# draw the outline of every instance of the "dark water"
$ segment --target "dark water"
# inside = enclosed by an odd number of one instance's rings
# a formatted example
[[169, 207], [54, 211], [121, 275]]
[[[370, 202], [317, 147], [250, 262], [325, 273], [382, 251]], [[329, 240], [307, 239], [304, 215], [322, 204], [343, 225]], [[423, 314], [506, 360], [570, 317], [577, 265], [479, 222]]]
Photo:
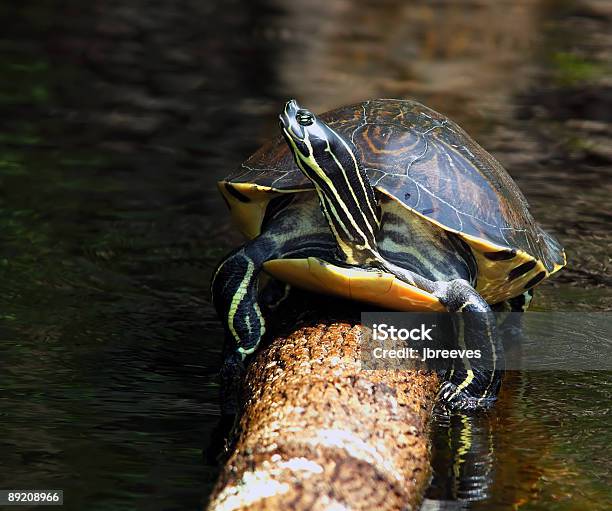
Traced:
[[[219, 364], [222, 333], [209, 302], [208, 283], [214, 263], [239, 241], [213, 185], [276, 131], [276, 114], [284, 99], [294, 96], [316, 112], [370, 97], [413, 97], [453, 117], [504, 163], [527, 195], [536, 218], [560, 236], [570, 257], [569, 269], [539, 288], [534, 309], [611, 310], [609, 264], [612, 176], [612, 72], [612, 7], [605, 1], [322, 1], [75, 1], [25, 1], [0, 4], [0, 111], [0, 488], [64, 488], [67, 509], [196, 509], [209, 493], [217, 473], [202, 462], [201, 453], [217, 418], [215, 371]], [[513, 374], [489, 423], [494, 480], [486, 501], [471, 506], [486, 509], [610, 509], [610, 374], [547, 373]], [[441, 426], [433, 438], [439, 447], [448, 431]]]

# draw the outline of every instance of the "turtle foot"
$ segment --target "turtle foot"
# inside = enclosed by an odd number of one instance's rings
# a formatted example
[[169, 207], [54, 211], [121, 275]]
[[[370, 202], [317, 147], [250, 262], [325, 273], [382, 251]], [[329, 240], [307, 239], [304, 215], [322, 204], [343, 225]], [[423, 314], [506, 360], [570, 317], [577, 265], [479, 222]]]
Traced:
[[472, 395], [464, 389], [459, 391], [457, 385], [449, 381], [442, 384], [438, 393], [438, 401], [439, 405], [448, 410], [453, 411], [473, 411], [486, 410], [492, 407], [497, 400], [496, 396], [476, 396]]

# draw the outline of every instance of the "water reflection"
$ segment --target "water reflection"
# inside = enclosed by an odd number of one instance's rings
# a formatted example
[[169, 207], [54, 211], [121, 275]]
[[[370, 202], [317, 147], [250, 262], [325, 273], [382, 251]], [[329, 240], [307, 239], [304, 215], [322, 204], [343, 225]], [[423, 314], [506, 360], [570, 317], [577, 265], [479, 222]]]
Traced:
[[[201, 462], [201, 450], [217, 419], [215, 371], [220, 361], [221, 330], [207, 297], [211, 267], [239, 238], [213, 185], [276, 131], [276, 112], [286, 97], [297, 97], [318, 111], [370, 97], [414, 97], [452, 116], [504, 162], [528, 196], [535, 216], [561, 237], [570, 255], [570, 269], [538, 290], [535, 309], [602, 310], [612, 307], [608, 262], [610, 174], [610, 123], [609, 58], [612, 14], [598, 1], [345, 1], [153, 2], [149, 0], [52, 3], [29, 0], [2, 4], [0, 159], [0, 367], [0, 446], [2, 487], [59, 486], [66, 490], [66, 509], [115, 509], [145, 507], [152, 509], [195, 508], [210, 489], [216, 471]], [[609, 374], [530, 374], [510, 385], [487, 425], [494, 448], [491, 485], [481, 507], [501, 510], [527, 502], [531, 508], [605, 508], [609, 501], [608, 417]]]
[[[481, 509], [506, 509], [526, 506], [530, 509], [608, 509], [610, 500], [610, 490], [604, 486], [609, 478], [609, 461], [604, 461], [605, 454], [597, 453], [599, 441], [610, 442], [608, 413], [609, 376], [585, 373], [528, 373], [508, 372], [499, 403], [488, 413], [470, 417], [458, 415], [451, 417], [438, 417], [434, 425], [434, 478], [428, 493], [428, 503], [456, 501], [460, 508]], [[578, 396], [587, 390], [599, 396], [592, 400]]]
[[436, 442], [432, 462], [434, 477], [427, 495], [429, 499], [441, 501], [460, 501], [464, 503], [483, 501], [490, 498], [491, 485], [495, 482], [495, 472], [493, 434], [493, 427], [488, 413], [472, 415], [458, 413], [446, 416], [438, 415], [435, 420], [432, 435]]

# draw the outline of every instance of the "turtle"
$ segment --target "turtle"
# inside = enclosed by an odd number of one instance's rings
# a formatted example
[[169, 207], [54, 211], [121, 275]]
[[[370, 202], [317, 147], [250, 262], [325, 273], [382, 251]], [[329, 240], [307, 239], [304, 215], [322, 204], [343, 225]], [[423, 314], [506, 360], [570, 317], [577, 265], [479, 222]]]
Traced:
[[[439, 390], [439, 400], [450, 409], [465, 410], [487, 408], [494, 403], [501, 384], [504, 354], [492, 311], [501, 304], [513, 311], [524, 311], [532, 298], [532, 289], [567, 263], [561, 244], [535, 221], [523, 194], [502, 165], [452, 120], [416, 101], [401, 99], [373, 99], [316, 115], [290, 99], [279, 115], [281, 135], [260, 148], [235, 172], [217, 184], [237, 226], [249, 241], [229, 254], [216, 268], [212, 281], [213, 301], [227, 333], [223, 374], [226, 381], [234, 381], [265, 333], [264, 309], [286, 294], [287, 285], [364, 302], [389, 310], [458, 312], [465, 320], [464, 342], [469, 346], [484, 346], [497, 365], [484, 369], [462, 364], [449, 370]], [[261, 286], [264, 274], [273, 278], [268, 286]]]

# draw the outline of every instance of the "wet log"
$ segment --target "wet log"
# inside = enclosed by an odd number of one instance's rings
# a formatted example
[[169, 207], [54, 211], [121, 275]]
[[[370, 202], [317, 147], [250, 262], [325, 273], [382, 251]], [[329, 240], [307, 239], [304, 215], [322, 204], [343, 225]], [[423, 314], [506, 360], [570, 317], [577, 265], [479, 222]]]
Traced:
[[223, 467], [209, 504], [209, 511], [232, 510], [385, 510], [418, 509], [430, 477], [428, 428], [438, 381], [434, 374], [419, 371], [393, 370], [368, 371], [360, 368], [360, 328], [354, 321], [322, 323], [298, 328], [286, 337], [278, 337], [262, 350], [249, 368], [245, 388], [245, 405], [234, 450]]

